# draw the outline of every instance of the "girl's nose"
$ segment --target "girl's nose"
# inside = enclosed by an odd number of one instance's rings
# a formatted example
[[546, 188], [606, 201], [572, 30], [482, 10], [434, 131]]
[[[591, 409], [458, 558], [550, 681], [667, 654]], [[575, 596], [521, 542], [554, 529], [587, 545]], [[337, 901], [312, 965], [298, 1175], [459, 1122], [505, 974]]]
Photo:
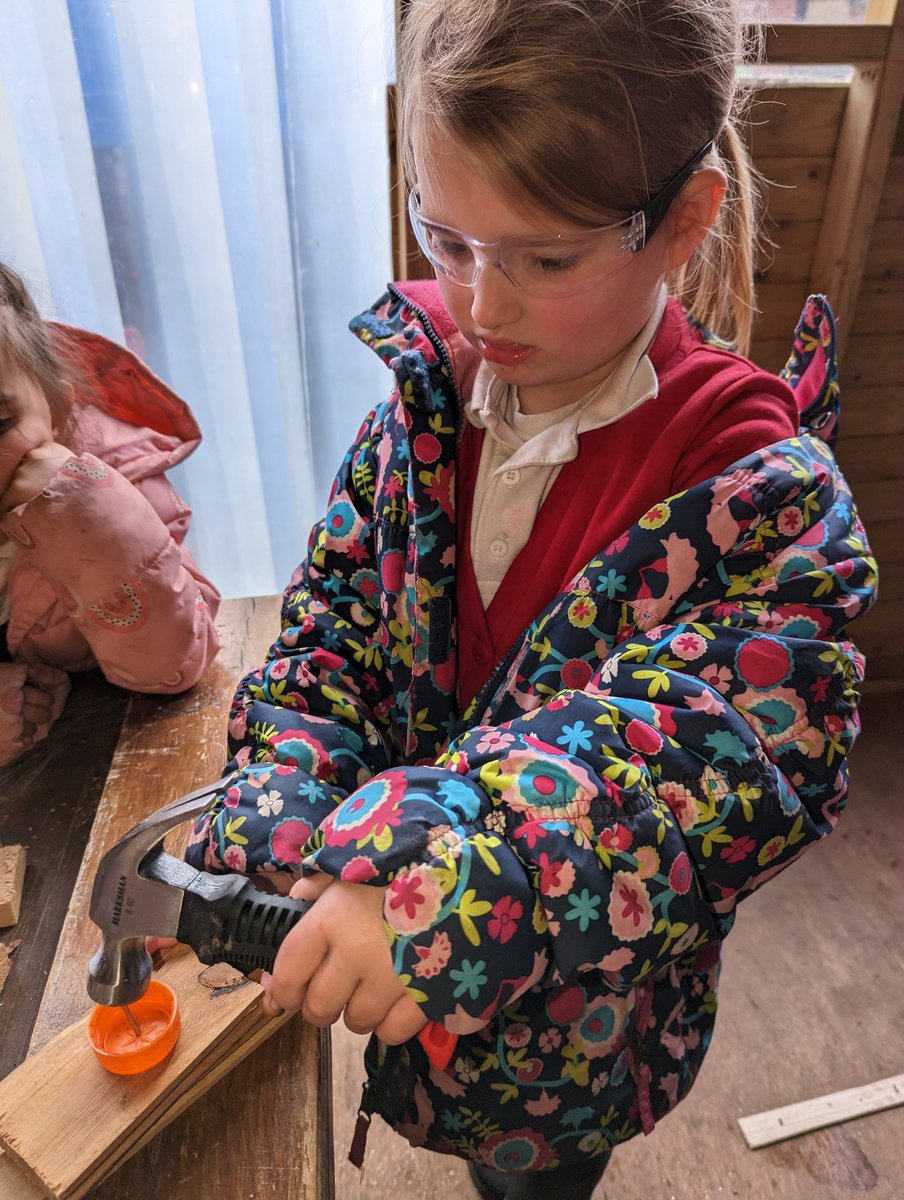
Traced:
[[513, 322], [521, 314], [521, 301], [517, 289], [501, 268], [490, 261], [484, 261], [472, 287], [471, 316], [476, 326], [482, 330], [491, 331]]

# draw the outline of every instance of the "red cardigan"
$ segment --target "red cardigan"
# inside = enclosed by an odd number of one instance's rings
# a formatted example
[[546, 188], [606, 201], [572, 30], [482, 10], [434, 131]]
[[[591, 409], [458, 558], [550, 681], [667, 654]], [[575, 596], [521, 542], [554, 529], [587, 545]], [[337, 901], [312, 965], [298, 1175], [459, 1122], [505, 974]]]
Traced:
[[704, 343], [677, 301], [670, 300], [649, 355], [661, 383], [659, 393], [614, 423], [581, 434], [578, 457], [562, 467], [537, 516], [528, 541], [511, 564], [487, 611], [483, 609], [470, 554], [471, 509], [484, 431], [466, 423], [459, 456], [457, 493], [458, 535], [459, 695], [463, 706], [468, 703], [518, 636], [591, 560], [661, 500], [721, 473], [734, 461], [798, 432], [798, 404], [789, 385], [737, 354]]

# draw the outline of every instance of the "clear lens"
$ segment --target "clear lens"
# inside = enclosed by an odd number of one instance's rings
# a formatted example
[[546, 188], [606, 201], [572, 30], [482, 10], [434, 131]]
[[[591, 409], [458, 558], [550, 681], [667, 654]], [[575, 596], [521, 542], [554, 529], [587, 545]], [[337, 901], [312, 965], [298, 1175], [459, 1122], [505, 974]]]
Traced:
[[590, 289], [621, 269], [626, 255], [644, 245], [644, 216], [639, 212], [621, 222], [576, 235], [546, 238], [508, 237], [494, 243], [482, 243], [459, 232], [425, 220], [419, 213], [416, 194], [412, 193], [408, 200], [411, 223], [422, 252], [439, 273], [462, 286], [473, 286], [485, 264], [500, 269], [514, 285], [531, 295], [546, 296], [566, 295]]

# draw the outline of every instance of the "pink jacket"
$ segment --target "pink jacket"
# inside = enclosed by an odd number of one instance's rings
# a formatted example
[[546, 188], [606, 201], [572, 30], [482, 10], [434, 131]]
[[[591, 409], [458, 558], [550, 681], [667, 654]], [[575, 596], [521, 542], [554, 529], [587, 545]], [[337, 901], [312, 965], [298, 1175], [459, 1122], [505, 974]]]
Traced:
[[[8, 762], [44, 735], [61, 710], [69, 687], [67, 673], [99, 666], [110, 682], [133, 691], [176, 694], [192, 686], [204, 673], [220, 647], [213, 623], [221, 597], [183, 545], [191, 512], [163, 473], [186, 458], [200, 442], [200, 431], [188, 406], [131, 353], [97, 334], [67, 328], [65, 335], [78, 352], [79, 366], [93, 389], [88, 401], [77, 398], [64, 441], [74, 452], [40, 496], [0, 517], [0, 530], [16, 547], [8, 579], [9, 620], [5, 638], [12, 663], [0, 663], [0, 764]], [[23, 690], [27, 681], [52, 697], [52, 716], [27, 743], [22, 736]]]

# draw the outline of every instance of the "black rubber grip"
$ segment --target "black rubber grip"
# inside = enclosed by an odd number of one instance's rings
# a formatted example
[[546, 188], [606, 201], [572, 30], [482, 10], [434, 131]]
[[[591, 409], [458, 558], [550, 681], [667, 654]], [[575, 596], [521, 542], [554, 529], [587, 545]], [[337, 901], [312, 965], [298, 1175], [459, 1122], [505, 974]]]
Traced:
[[201, 962], [209, 964], [224, 961], [246, 972], [260, 968], [270, 971], [283, 940], [310, 906], [310, 902], [262, 893], [247, 878], [237, 875], [213, 875], [201, 872], [185, 891], [177, 935], [179, 941], [192, 946]]

